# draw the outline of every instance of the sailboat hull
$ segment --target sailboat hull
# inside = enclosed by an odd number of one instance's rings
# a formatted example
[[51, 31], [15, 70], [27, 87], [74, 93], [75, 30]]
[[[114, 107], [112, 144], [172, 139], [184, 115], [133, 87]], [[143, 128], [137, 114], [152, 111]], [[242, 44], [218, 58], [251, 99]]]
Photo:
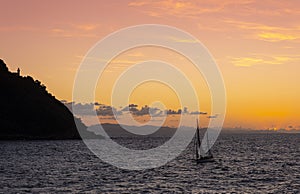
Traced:
[[196, 159], [196, 162], [199, 163], [206, 163], [215, 162], [214, 158], [212, 157], [203, 157]]

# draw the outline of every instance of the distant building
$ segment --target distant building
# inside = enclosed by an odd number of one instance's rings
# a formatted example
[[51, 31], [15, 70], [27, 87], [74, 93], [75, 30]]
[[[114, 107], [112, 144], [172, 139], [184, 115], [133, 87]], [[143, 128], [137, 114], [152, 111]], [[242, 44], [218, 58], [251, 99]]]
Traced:
[[16, 72], [11, 72], [13, 75], [20, 76], [20, 69], [18, 68]]

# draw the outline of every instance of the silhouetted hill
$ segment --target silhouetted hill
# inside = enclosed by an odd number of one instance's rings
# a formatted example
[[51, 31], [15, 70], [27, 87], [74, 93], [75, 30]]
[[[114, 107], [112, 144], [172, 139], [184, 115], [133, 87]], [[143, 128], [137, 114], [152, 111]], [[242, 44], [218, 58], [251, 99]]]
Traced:
[[[0, 140], [9, 139], [81, 139], [76, 127], [73, 115], [62, 103], [49, 93], [47, 91], [45, 86], [40, 81], [36, 80], [29, 76], [23, 77], [16, 73], [9, 72], [7, 67], [3, 60], [0, 59]], [[86, 137], [95, 137], [93, 133], [86, 131], [86, 127], [79, 119], [75, 119], [81, 127], [79, 128]]]

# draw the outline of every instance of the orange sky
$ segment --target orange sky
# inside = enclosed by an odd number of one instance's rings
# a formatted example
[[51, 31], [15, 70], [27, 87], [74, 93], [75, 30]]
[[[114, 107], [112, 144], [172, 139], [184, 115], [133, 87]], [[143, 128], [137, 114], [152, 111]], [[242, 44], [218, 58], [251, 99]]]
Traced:
[[[0, 7], [0, 57], [5, 60], [11, 70], [15, 70], [20, 66], [23, 75], [28, 74], [42, 81], [57, 98], [71, 101], [73, 82], [77, 68], [86, 52], [100, 39], [116, 30], [133, 25], [152, 23], [170, 25], [187, 31], [204, 43], [218, 63], [225, 82], [227, 95], [227, 113], [225, 123], [226, 128], [238, 126], [256, 128], [281, 127], [285, 128], [289, 126], [300, 129], [300, 105], [298, 101], [300, 97], [300, 52], [300, 1], [296, 0], [280, 1], [267, 0], [263, 1], [253, 0], [237, 1], [233, 0], [189, 1], [162, 0], [154, 1], [86, 1], [35, 1], [29, 0], [25, 1], [3, 0]], [[107, 102], [99, 90], [98, 101]], [[139, 98], [132, 96], [137, 102]], [[141, 100], [138, 104], [146, 103]]]

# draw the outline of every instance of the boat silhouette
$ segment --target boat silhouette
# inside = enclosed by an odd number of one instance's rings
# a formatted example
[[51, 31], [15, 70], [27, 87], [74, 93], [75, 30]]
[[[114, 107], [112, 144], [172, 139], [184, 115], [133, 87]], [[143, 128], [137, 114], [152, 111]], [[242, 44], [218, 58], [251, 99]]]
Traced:
[[195, 138], [194, 142], [195, 146], [195, 159], [197, 163], [201, 163], [214, 162], [214, 158], [212, 153], [209, 147], [209, 143], [208, 132], [207, 130], [206, 138], [208, 150], [207, 152], [204, 152], [201, 147], [200, 130], [199, 126], [198, 125], [198, 119], [197, 121], [197, 125]]

